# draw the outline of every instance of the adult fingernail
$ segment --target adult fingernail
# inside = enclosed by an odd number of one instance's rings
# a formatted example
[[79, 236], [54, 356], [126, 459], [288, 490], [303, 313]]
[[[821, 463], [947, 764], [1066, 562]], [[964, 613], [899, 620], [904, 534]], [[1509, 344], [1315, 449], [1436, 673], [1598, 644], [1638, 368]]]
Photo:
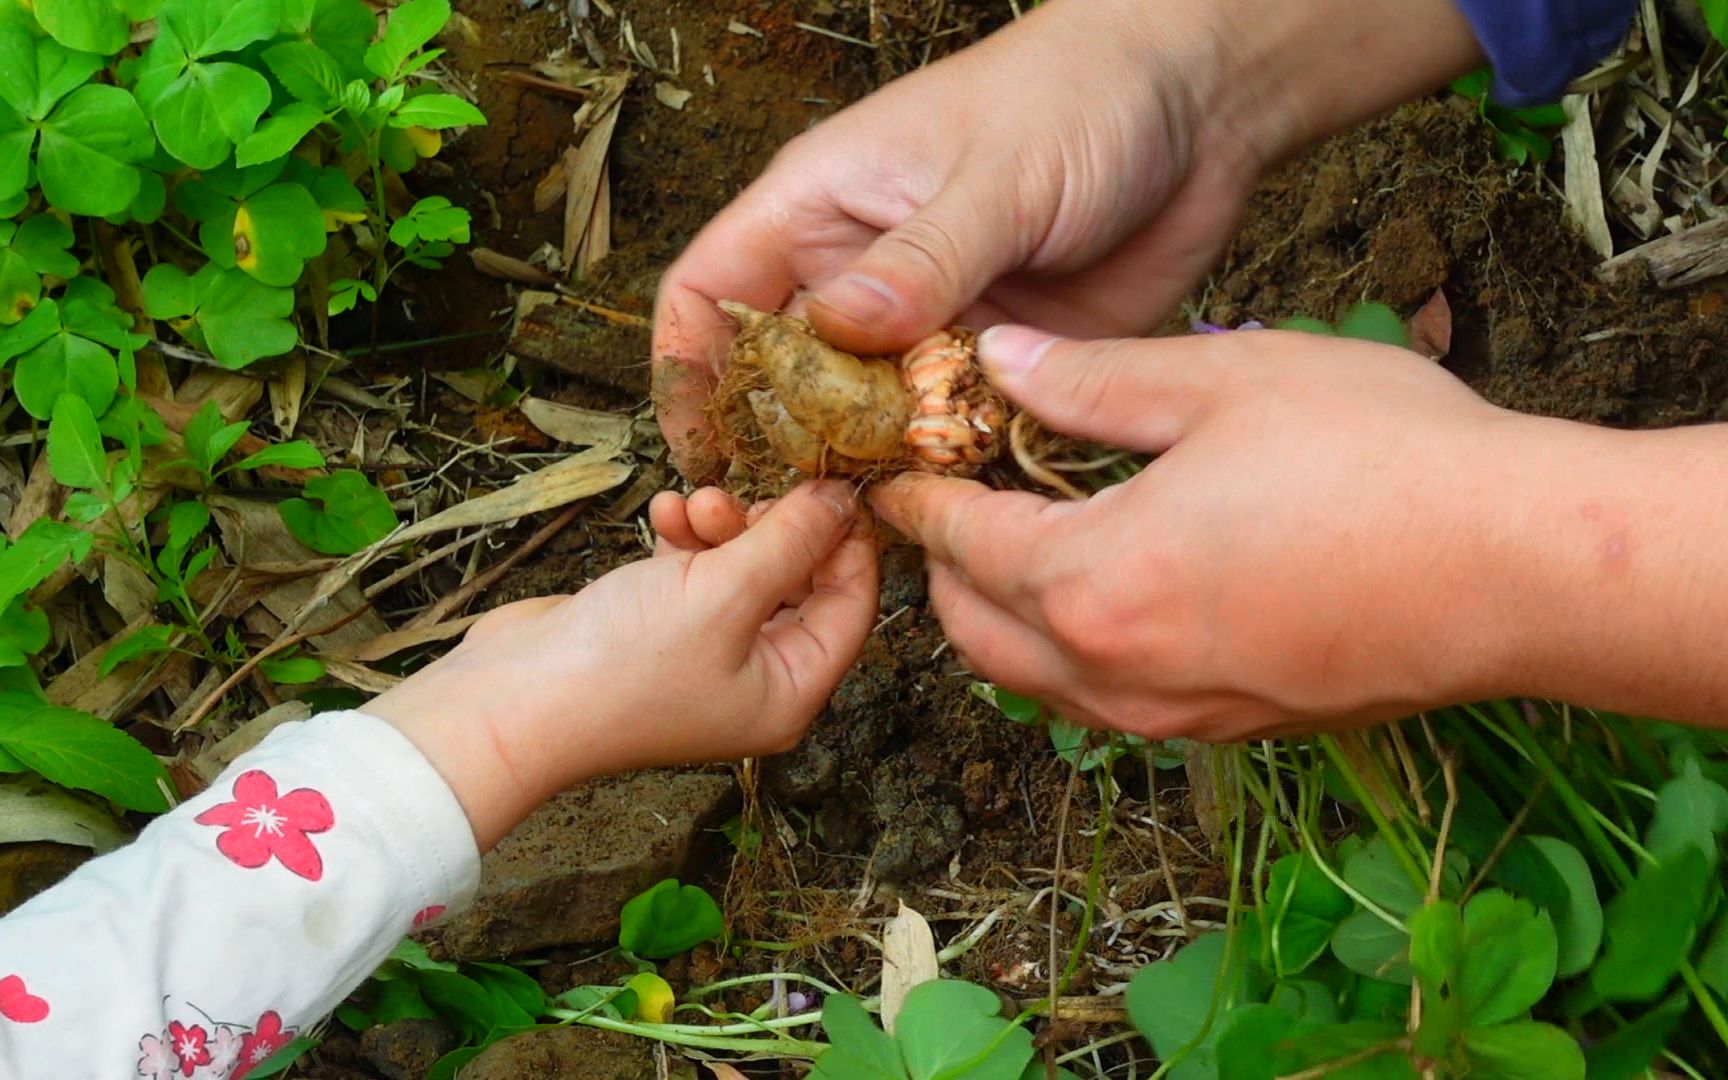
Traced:
[[862, 323], [872, 322], [886, 316], [899, 303], [896, 295], [885, 283], [874, 277], [865, 274], [849, 273], [842, 276], [816, 292], [813, 297], [814, 301], [836, 312]]
[[857, 496], [851, 485], [838, 481], [819, 481], [815, 487], [815, 495], [833, 510], [842, 521], [850, 521], [857, 512]]
[[1025, 376], [1041, 361], [1051, 347], [1058, 341], [1057, 337], [1025, 326], [1003, 325], [986, 329], [978, 338], [979, 357], [990, 374], [1011, 379]]

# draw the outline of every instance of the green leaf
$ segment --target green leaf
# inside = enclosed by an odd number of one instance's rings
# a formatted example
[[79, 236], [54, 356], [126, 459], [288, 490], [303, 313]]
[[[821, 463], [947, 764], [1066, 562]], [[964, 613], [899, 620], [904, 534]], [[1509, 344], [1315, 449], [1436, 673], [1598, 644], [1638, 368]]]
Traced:
[[56, 481], [71, 489], [94, 490], [106, 487], [108, 482], [107, 458], [102, 445], [102, 437], [89, 404], [82, 398], [72, 394], [61, 395], [54, 407], [48, 435], [48, 451], [50, 468]]
[[1708, 943], [1699, 956], [1696, 966], [1699, 976], [1707, 986], [1724, 998], [1728, 998], [1728, 912], [1717, 921]]
[[1644, 1014], [1637, 1020], [1592, 1043], [1585, 1052], [1588, 1080], [1640, 1080], [1648, 1075], [1653, 1063], [1668, 1044], [1668, 1040], [1687, 1012], [1688, 1000], [1681, 995]]
[[210, 510], [201, 502], [193, 499], [175, 503], [170, 509], [167, 548], [183, 551], [208, 528], [211, 520]]
[[[135, 165], [151, 156], [154, 146], [148, 123], [132, 95], [117, 87], [90, 83], [72, 92], [42, 125], [38, 170], [43, 195], [51, 206], [74, 215], [105, 216], [126, 210], [140, 190], [140, 174]], [[0, 147], [0, 162], [6, 155]], [[6, 187], [0, 179], [0, 192]]]
[[86, 558], [94, 540], [90, 533], [74, 526], [44, 518], [31, 525], [17, 540], [0, 552], [0, 598], [7, 604], [31, 590], [69, 560], [76, 562]]
[[[1340, 1014], [1336, 992], [1325, 983], [1312, 979], [1300, 979], [1274, 985], [1268, 1002], [1297, 1018], [1305, 1025], [1329, 1024], [1338, 1021]], [[1359, 983], [1360, 980], [1350, 979], [1349, 983]]]
[[1463, 949], [1453, 987], [1467, 1023], [1478, 1028], [1498, 1024], [1524, 1014], [1545, 996], [1555, 977], [1558, 944], [1551, 919], [1528, 902], [1499, 890], [1488, 890], [1475, 895], [1464, 908]]
[[1728, 44], [1728, 3], [1723, 0], [1701, 0], [1700, 7], [1704, 14], [1709, 31], [1719, 43]]
[[259, 73], [241, 64], [223, 62], [196, 62], [149, 100], [152, 123], [164, 149], [176, 159], [196, 169], [211, 169], [223, 163], [237, 143], [251, 135], [271, 101], [270, 83]]
[[260, 662], [259, 669], [271, 682], [280, 685], [299, 685], [314, 682], [325, 676], [325, 665], [318, 659], [311, 657], [289, 657], [285, 658], [271, 658]]
[[14, 226], [8, 222], [0, 222], [0, 326], [18, 323], [35, 306], [42, 296], [42, 275], [50, 275], [69, 280], [78, 274], [79, 260], [68, 251], [74, 240], [70, 227], [58, 217], [50, 214], [37, 214]]
[[1271, 914], [1264, 912], [1255, 913], [1265, 947], [1267, 966], [1276, 979], [1299, 975], [1325, 953], [1335, 930], [1335, 923], [1301, 911], [1288, 911], [1275, 921]]
[[172, 320], [192, 315], [198, 309], [197, 289], [193, 284], [193, 279], [178, 267], [168, 263], [160, 263], [150, 268], [142, 280], [142, 290], [147, 312], [154, 320]]
[[1609, 1001], [1647, 1001], [1659, 996], [1682, 964], [1698, 931], [1711, 874], [1708, 860], [1696, 847], [1689, 846], [1655, 866], [1642, 866], [1631, 884], [1610, 902], [1605, 913], [1606, 948], [1591, 971], [1591, 986]]
[[990, 685], [981, 683], [975, 685], [985, 688], [981, 695], [992, 704], [1010, 721], [1025, 725], [1033, 725], [1042, 722], [1044, 712], [1042, 706], [1036, 701]]
[[137, 741], [104, 721], [77, 710], [50, 705], [16, 691], [0, 691], [0, 746], [43, 777], [64, 787], [92, 791], [130, 810], [158, 813], [168, 808], [159, 783], [166, 783], [166, 773], [159, 761]]
[[364, 56], [376, 33], [376, 16], [361, 0], [316, 0], [309, 33], [310, 40], [329, 53], [336, 60], [345, 80], [362, 79], [368, 75], [364, 62]]
[[1244, 996], [1245, 969], [1237, 955], [1227, 976], [1224, 967], [1228, 934], [1219, 931], [1201, 934], [1167, 960], [1153, 962], [1136, 973], [1127, 990], [1126, 1003], [1131, 1022], [1147, 1038], [1160, 1060], [1168, 1062], [1194, 1044], [1168, 1074], [1172, 1080], [1195, 1080], [1215, 1074], [1215, 1046], [1223, 1016]]
[[28, 658], [47, 646], [51, 638], [51, 629], [47, 615], [40, 609], [29, 606], [22, 597], [12, 601], [0, 615], [0, 667], [14, 667], [24, 664]]
[[449, 20], [451, 13], [449, 0], [410, 0], [391, 11], [383, 37], [366, 50], [364, 60], [367, 69], [380, 78], [394, 80], [409, 57], [433, 39]]
[[239, 142], [236, 151], [236, 163], [242, 166], [253, 165], [285, 156], [292, 152], [306, 136], [324, 121], [326, 115], [315, 106], [297, 103], [285, 107], [259, 125], [252, 134]]
[[512, 1005], [502, 1005], [479, 983], [463, 974], [445, 971], [430, 970], [417, 972], [414, 977], [426, 1001], [448, 1022], [459, 1028], [468, 1039], [480, 1040], [497, 1028], [514, 1024], [530, 1024], [534, 1021]]
[[162, 25], [176, 37], [188, 56], [195, 59], [238, 50], [274, 35], [281, 20], [280, 0], [165, 0], [158, 15]]
[[426, 243], [445, 241], [466, 243], [470, 240], [471, 217], [465, 209], [454, 207], [447, 198], [437, 196], [421, 199], [412, 206], [407, 214], [393, 223], [389, 233], [392, 243], [405, 248], [417, 242]]
[[1547, 909], [1554, 922], [1559, 947], [1555, 977], [1568, 978], [1586, 971], [1599, 953], [1603, 932], [1603, 911], [1588, 863], [1576, 847], [1559, 838], [1544, 836], [1530, 836], [1525, 838], [1532, 849], [1548, 862], [1564, 884], [1566, 895], [1564, 904]]
[[1469, 1080], [1584, 1080], [1586, 1074], [1584, 1054], [1576, 1041], [1561, 1029], [1534, 1021], [1466, 1029], [1463, 1035], [1464, 1052], [1469, 1062]]
[[[1418, 883], [1398, 860], [1391, 848], [1383, 837], [1375, 836], [1362, 848], [1344, 860], [1343, 877], [1350, 886], [1395, 916], [1404, 917], [1421, 907], [1425, 899], [1426, 883]], [[1449, 890], [1443, 881], [1441, 896], [1454, 895], [1463, 873], [1451, 873], [1454, 868], [1449, 858], [1446, 876], [1454, 887]]]
[[337, 62], [327, 51], [308, 41], [292, 41], [273, 46], [262, 53], [265, 63], [283, 86], [297, 101], [313, 105], [321, 110], [336, 105], [340, 98], [343, 81]]
[[425, 1080], [457, 1080], [463, 1067], [485, 1052], [489, 1044], [475, 1046], [463, 1047], [450, 1051], [435, 1061], [425, 1075]]
[[0, 98], [26, 120], [43, 120], [61, 98], [90, 79], [103, 66], [101, 57], [85, 52], [74, 52], [53, 40], [38, 38], [23, 26], [15, 24], [0, 25]]
[[1719, 837], [1728, 827], [1728, 789], [1702, 776], [1696, 761], [1692, 761], [1684, 774], [1668, 781], [1659, 789], [1655, 812], [1646, 832], [1645, 848], [1659, 861], [1670, 858], [1689, 846], [1703, 853], [1711, 867], [1717, 863], [1719, 852]]
[[1379, 343], [1400, 348], [1409, 348], [1409, 337], [1407, 327], [1387, 305], [1372, 303], [1362, 303], [1354, 306], [1348, 310], [1338, 326], [1338, 334], [1342, 337]]
[[467, 966], [468, 973], [495, 993], [500, 993], [515, 1003], [526, 1015], [536, 1018], [542, 1015], [547, 1006], [547, 996], [537, 981], [522, 971], [507, 964], [476, 962]]
[[693, 885], [681, 886], [676, 879], [666, 879], [630, 900], [622, 909], [619, 942], [620, 947], [636, 955], [650, 959], [664, 959], [687, 951], [699, 943], [719, 938], [725, 931], [724, 920], [717, 904], [705, 890]]
[[1307, 333], [1322, 336], [1336, 336], [1336, 331], [1328, 324], [1322, 320], [1306, 316], [1297, 316], [1282, 321], [1275, 324], [1275, 328], [1283, 331]]
[[310, 191], [300, 184], [288, 182], [273, 185], [248, 197], [237, 206], [231, 229], [232, 247], [211, 252], [219, 264], [237, 266], [265, 285], [291, 288], [300, 278], [306, 261], [323, 253], [327, 243], [323, 212]]
[[[1329, 1026], [1291, 1035], [1275, 1048], [1274, 1075], [1281, 1076], [1313, 1070], [1331, 1080], [1416, 1080], [1418, 1074], [1409, 1057], [1397, 1048], [1405, 1033], [1401, 1026], [1381, 1023], [1354, 1022]], [[1362, 1056], [1374, 1050], [1382, 1051], [1367, 1057]], [[1354, 1062], [1348, 1065], [1334, 1064], [1345, 1061]]]
[[307, 1052], [321, 1045], [322, 1039], [308, 1036], [300, 1036], [279, 1048], [256, 1067], [245, 1074], [250, 1080], [279, 1075], [284, 1072]]
[[1412, 980], [1408, 954], [1409, 936], [1402, 930], [1388, 924], [1372, 912], [1362, 910], [1354, 913], [1339, 924], [1332, 938], [1332, 952], [1346, 968], [1371, 979], [1408, 986]]
[[325, 554], [351, 554], [387, 536], [397, 526], [397, 518], [387, 496], [376, 488], [362, 472], [343, 469], [328, 476], [311, 479], [304, 487], [305, 498], [289, 499], [279, 505], [279, 514], [292, 533], [310, 548]]
[[907, 1075], [897, 1043], [874, 1023], [857, 999], [844, 995], [835, 995], [825, 999], [822, 1012], [822, 1025], [830, 1040], [830, 1047], [817, 1058], [810, 1080], [906, 1080]]
[[209, 472], [210, 466], [208, 449], [212, 439], [224, 425], [224, 419], [215, 401], [205, 401], [186, 424], [183, 433], [183, 439], [193, 463], [202, 471]]
[[68, 48], [106, 56], [118, 53], [129, 43], [130, 27], [126, 15], [113, 0], [35, 0], [35, 14], [42, 27], [58, 42]]
[[274, 467], [301, 470], [321, 469], [326, 464], [324, 456], [315, 446], [302, 440], [290, 442], [269, 446], [246, 457], [231, 467], [236, 470]]
[[1307, 851], [1281, 857], [1270, 869], [1265, 906], [1276, 911], [1287, 910], [1303, 912], [1331, 922], [1340, 921], [1352, 912], [1355, 903], [1321, 870], [1316, 859]]
[[1422, 980], [1429, 991], [1436, 991], [1454, 981], [1465, 947], [1465, 929], [1463, 917], [1456, 903], [1448, 900], [1437, 900], [1427, 904], [1409, 917], [1407, 924], [1409, 936], [1409, 965], [1415, 975]]
[[100, 662], [99, 675], [105, 678], [121, 665], [132, 660], [166, 651], [171, 648], [172, 628], [164, 626], [147, 626], [121, 639], [107, 649]]
[[1300, 1026], [1297, 1018], [1287, 1011], [1269, 1004], [1252, 1004], [1236, 1008], [1224, 1019], [1217, 1042], [1218, 1080], [1275, 1080], [1274, 1051]]
[[470, 102], [450, 94], [430, 93], [407, 98], [390, 118], [390, 125], [397, 128], [417, 127], [438, 130], [462, 126], [483, 126], [486, 122], [484, 114]]
[[900, 1046], [911, 1080], [957, 1080], [1018, 1080], [1033, 1054], [1032, 1036], [1021, 1025], [1013, 1025], [1001, 1015], [1002, 1003], [994, 993], [980, 986], [955, 980], [935, 979], [913, 987], [907, 995], [896, 1026], [895, 1040]]

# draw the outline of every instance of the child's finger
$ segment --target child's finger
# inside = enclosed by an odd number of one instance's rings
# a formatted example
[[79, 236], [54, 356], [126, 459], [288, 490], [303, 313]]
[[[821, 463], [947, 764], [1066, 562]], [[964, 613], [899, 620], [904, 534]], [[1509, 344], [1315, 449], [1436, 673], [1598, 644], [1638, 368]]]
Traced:
[[702, 488], [688, 498], [686, 507], [688, 520], [695, 535], [707, 547], [717, 547], [734, 539], [744, 531], [747, 525], [745, 507], [740, 500], [718, 488]]
[[868, 530], [854, 529], [815, 573], [809, 598], [794, 611], [789, 608], [763, 628], [762, 637], [779, 659], [793, 707], [813, 713], [834, 688], [859, 655], [876, 619], [879, 599], [879, 568], [876, 546]]
[[780, 500], [759, 521], [728, 544], [704, 555], [711, 573], [717, 575], [732, 602], [728, 606], [738, 618], [758, 626], [778, 608], [782, 599], [805, 585], [844, 538], [858, 511], [852, 488], [842, 482], [820, 481], [801, 486]]
[[655, 555], [659, 556], [684, 551], [699, 551], [706, 549], [691, 524], [686, 499], [676, 492], [662, 491], [654, 496], [649, 505], [649, 522], [657, 537]]

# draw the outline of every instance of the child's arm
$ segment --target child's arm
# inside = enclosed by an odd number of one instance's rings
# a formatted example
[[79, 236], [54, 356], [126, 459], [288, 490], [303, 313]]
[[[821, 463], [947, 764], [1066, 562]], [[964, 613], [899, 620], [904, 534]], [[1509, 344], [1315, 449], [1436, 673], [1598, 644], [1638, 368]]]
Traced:
[[411, 928], [467, 902], [478, 874], [478, 856], [546, 797], [582, 779], [641, 766], [754, 756], [793, 745], [858, 652], [875, 616], [874, 545], [852, 529], [852, 502], [845, 488], [813, 485], [788, 496], [746, 531], [743, 509], [714, 492], [657, 501], [653, 517], [664, 538], [657, 558], [620, 569], [574, 597], [524, 601], [487, 615], [456, 650], [358, 712], [330, 714], [280, 729], [195, 798], [152, 824], [132, 845], [88, 865], [0, 922], [0, 1077], [240, 1077], [348, 994]]

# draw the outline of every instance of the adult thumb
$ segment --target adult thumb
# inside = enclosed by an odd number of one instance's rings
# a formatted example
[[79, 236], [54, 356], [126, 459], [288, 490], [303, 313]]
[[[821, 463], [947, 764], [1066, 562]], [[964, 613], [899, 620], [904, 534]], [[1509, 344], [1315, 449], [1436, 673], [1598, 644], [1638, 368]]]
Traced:
[[1063, 434], [1141, 452], [1160, 453], [1172, 446], [1216, 396], [1215, 353], [1206, 337], [1083, 341], [1060, 338], [1025, 326], [1002, 325], [983, 331], [978, 340], [979, 357], [992, 383], [1046, 426]]
[[895, 352], [909, 347], [945, 325], [972, 304], [998, 278], [1011, 271], [1026, 256], [1012, 223], [1020, 217], [1006, 201], [1014, 196], [993, 179], [978, 182], [956, 179], [911, 217], [878, 237], [843, 274], [817, 288], [808, 303], [808, 316], [818, 333], [837, 347], [862, 354]]

